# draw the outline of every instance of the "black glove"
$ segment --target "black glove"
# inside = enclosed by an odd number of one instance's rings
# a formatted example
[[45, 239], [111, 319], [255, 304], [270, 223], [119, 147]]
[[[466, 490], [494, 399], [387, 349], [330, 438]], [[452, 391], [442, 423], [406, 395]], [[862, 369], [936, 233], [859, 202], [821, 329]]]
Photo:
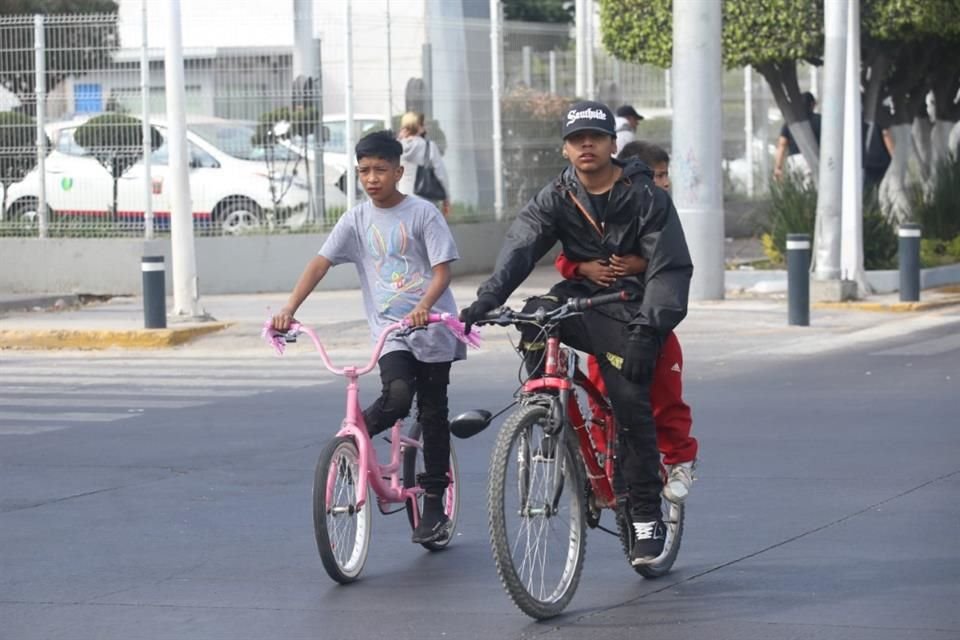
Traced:
[[621, 371], [622, 375], [629, 381], [633, 383], [640, 383], [650, 381], [653, 375], [656, 360], [660, 346], [657, 336], [643, 329], [635, 329], [628, 334], [625, 341]]
[[480, 295], [469, 307], [462, 309], [459, 315], [459, 319], [465, 323], [464, 334], [469, 334], [474, 323], [482, 319], [491, 311], [501, 306], [498, 300], [493, 294], [486, 293]]

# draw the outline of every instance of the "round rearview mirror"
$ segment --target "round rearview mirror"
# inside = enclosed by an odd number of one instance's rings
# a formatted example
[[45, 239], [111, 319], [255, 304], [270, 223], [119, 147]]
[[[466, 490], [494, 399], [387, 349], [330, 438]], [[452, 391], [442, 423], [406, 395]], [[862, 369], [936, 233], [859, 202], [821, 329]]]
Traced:
[[463, 439], [471, 437], [483, 431], [491, 422], [492, 414], [486, 410], [469, 410], [457, 416], [450, 421], [450, 428], [451, 434], [459, 438]]

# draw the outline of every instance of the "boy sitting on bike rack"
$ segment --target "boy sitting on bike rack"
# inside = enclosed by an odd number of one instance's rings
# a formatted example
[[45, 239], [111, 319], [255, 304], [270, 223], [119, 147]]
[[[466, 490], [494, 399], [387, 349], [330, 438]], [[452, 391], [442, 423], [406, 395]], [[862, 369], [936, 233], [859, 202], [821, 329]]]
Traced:
[[[649, 563], [662, 553], [666, 529], [662, 520], [660, 462], [650, 402], [650, 380], [662, 341], [686, 315], [692, 265], [678, 215], [666, 191], [654, 187], [651, 170], [639, 161], [623, 163], [611, 157], [617, 151], [613, 114], [605, 104], [580, 101], [569, 108], [563, 127], [563, 152], [572, 164], [539, 192], [519, 213], [508, 232], [492, 276], [478, 288], [478, 299], [460, 313], [468, 327], [502, 304], [527, 277], [536, 264], [559, 239], [566, 257], [581, 262], [634, 254], [648, 261], [644, 273], [620, 278], [607, 288], [585, 280], [566, 280], [554, 286], [547, 295], [527, 301], [524, 311], [555, 308], [570, 297], [587, 297], [620, 290], [633, 294], [636, 300], [610, 304], [564, 320], [559, 327], [561, 340], [574, 348], [597, 356], [619, 428], [619, 464], [626, 484], [634, 533], [629, 556], [634, 566]], [[545, 341], [535, 326], [523, 325], [521, 346], [532, 374], [538, 371]]]
[[[651, 402], [659, 449], [669, 473], [663, 491], [665, 498], [677, 504], [682, 504], [686, 499], [693, 481], [693, 470], [698, 450], [698, 441], [690, 435], [692, 420], [690, 408], [682, 399], [682, 377], [683, 357], [680, 343], [674, 332], [670, 332], [665, 338], [657, 360], [651, 384]], [[612, 256], [609, 260], [573, 261], [561, 252], [555, 260], [555, 266], [565, 279], [586, 279], [604, 287], [610, 286], [618, 278], [642, 273], [646, 268], [646, 261], [638, 255]], [[657, 145], [633, 140], [619, 150], [617, 158], [623, 162], [631, 158], [638, 158], [653, 171], [653, 183], [665, 191], [670, 192], [669, 157], [666, 151]], [[596, 357], [591, 355], [587, 359], [588, 377], [603, 395], [607, 393]], [[593, 415], [602, 414], [589, 400]]]
[[391, 335], [378, 362], [382, 384], [381, 396], [364, 411], [364, 419], [371, 436], [387, 429], [409, 414], [416, 395], [419, 421], [423, 429], [424, 474], [417, 480], [425, 492], [423, 511], [412, 542], [421, 544], [445, 540], [449, 530], [449, 519], [444, 511], [443, 495], [448, 483], [450, 444], [447, 391], [451, 362], [466, 358], [465, 345], [440, 324], [427, 325], [428, 314], [432, 311], [456, 313], [456, 305], [450, 288], [450, 263], [460, 258], [451, 233], [441, 213], [432, 203], [396, 190], [404, 171], [400, 163], [402, 147], [389, 132], [381, 131], [364, 136], [356, 145], [357, 175], [369, 199], [346, 212], [336, 224], [316, 256], [306, 266], [286, 304], [273, 319], [273, 328], [283, 332], [295, 321], [293, 315], [334, 264], [355, 263], [371, 335], [375, 341], [384, 328], [404, 317], [422, 329], [405, 336]]

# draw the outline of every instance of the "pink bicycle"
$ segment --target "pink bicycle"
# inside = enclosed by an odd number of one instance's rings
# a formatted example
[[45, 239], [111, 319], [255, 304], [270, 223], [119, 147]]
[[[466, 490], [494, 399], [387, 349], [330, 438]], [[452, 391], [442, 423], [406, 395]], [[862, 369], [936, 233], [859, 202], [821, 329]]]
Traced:
[[[324, 568], [332, 579], [343, 584], [357, 580], [365, 564], [371, 535], [372, 511], [368, 504], [368, 483], [376, 497], [376, 503], [382, 514], [391, 514], [406, 510], [411, 528], [419, 524], [423, 490], [417, 485], [417, 475], [423, 471], [421, 427], [415, 420], [405, 436], [402, 432], [403, 421], [399, 419], [385, 435], [391, 447], [389, 463], [380, 464], [372, 441], [367, 431], [359, 398], [358, 379], [375, 368], [387, 338], [394, 332], [406, 333], [417, 329], [400, 321], [386, 327], [379, 337], [370, 360], [365, 366], [334, 367], [315, 331], [295, 322], [287, 333], [275, 331], [267, 320], [262, 333], [281, 355], [286, 343], [295, 341], [298, 335], [305, 334], [312, 340], [328, 370], [347, 379], [346, 414], [340, 429], [320, 454], [316, 467], [313, 491], [313, 512], [316, 543]], [[421, 545], [432, 552], [444, 549], [453, 538], [459, 511], [459, 470], [454, 450], [451, 443], [449, 467], [449, 483], [444, 498], [446, 513], [452, 523], [447, 538]], [[429, 323], [442, 323], [463, 341], [477, 347], [480, 339], [474, 334], [464, 336], [460, 322], [450, 314], [430, 314]]]

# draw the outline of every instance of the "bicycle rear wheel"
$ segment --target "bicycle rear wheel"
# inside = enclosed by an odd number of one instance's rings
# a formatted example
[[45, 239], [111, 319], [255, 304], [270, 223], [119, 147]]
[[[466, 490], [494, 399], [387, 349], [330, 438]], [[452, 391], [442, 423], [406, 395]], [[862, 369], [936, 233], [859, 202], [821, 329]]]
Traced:
[[[444, 496], [445, 513], [450, 518], [451, 524], [449, 534], [445, 539], [433, 542], [423, 543], [423, 547], [432, 551], [437, 551], [445, 549], [453, 538], [455, 534], [459, 513], [460, 502], [459, 487], [459, 469], [453, 445], [451, 442], [448, 475], [449, 483]], [[424, 461], [422, 447], [406, 447], [404, 451], [403, 466], [403, 483], [405, 488], [410, 488], [417, 485], [417, 475], [424, 472]], [[411, 439], [420, 440], [422, 446], [422, 427], [418, 422], [414, 422], [410, 428], [408, 435]], [[413, 506], [408, 501], [406, 509], [410, 526], [414, 527], [414, 519]], [[423, 499], [422, 493], [419, 498], [418, 512], [422, 513]]]
[[[313, 511], [316, 543], [324, 568], [332, 579], [343, 584], [356, 580], [365, 564], [370, 541], [372, 518], [371, 500], [373, 496], [368, 491], [368, 502], [361, 507], [356, 506], [359, 488], [367, 479], [362, 473], [358, 448], [352, 438], [339, 437], [332, 440], [320, 455], [316, 467], [313, 492]], [[328, 488], [330, 495], [329, 505], [327, 499]]]
[[543, 406], [529, 404], [521, 407], [501, 427], [491, 458], [488, 506], [491, 541], [496, 567], [504, 588], [518, 608], [533, 618], [542, 619], [558, 615], [572, 599], [580, 580], [585, 552], [585, 509], [581, 463], [571, 445], [572, 437], [564, 438], [565, 446], [558, 446], [558, 440], [544, 432], [550, 410]]

